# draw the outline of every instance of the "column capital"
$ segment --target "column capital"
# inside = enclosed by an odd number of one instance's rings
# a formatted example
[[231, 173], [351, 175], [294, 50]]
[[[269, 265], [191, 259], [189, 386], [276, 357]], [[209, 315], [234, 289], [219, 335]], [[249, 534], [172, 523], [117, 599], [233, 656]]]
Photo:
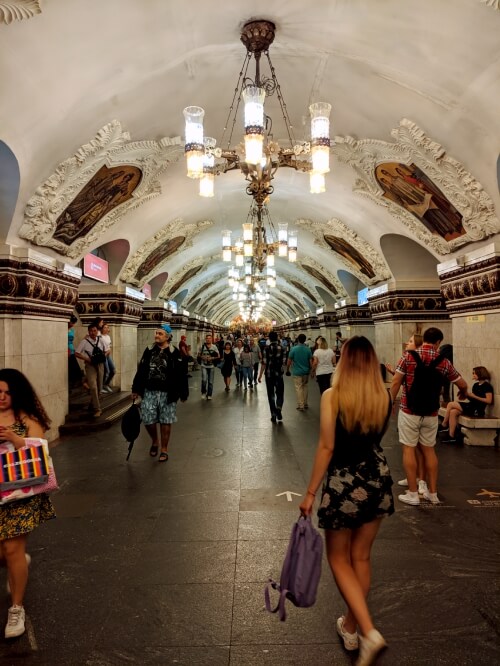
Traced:
[[92, 284], [85, 283], [80, 285], [78, 302], [76, 308], [83, 324], [88, 324], [96, 318], [103, 318], [108, 323], [118, 325], [130, 325], [137, 326], [141, 318], [144, 304], [144, 294], [136, 289], [123, 285]]
[[446, 310], [445, 300], [439, 289], [400, 289], [390, 290], [369, 298], [369, 303], [367, 307], [374, 322], [385, 321], [427, 321], [448, 319], [448, 314]]

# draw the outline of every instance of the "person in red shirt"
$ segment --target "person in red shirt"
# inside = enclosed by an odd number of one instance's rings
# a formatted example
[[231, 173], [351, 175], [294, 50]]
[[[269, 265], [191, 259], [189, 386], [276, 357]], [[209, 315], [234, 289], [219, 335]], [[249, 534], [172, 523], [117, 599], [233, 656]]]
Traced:
[[[398, 362], [391, 387], [391, 395], [394, 402], [401, 386], [403, 387], [398, 418], [398, 429], [400, 441], [403, 446], [403, 465], [405, 469], [408, 482], [408, 489], [406, 493], [398, 496], [399, 501], [412, 505], [418, 505], [420, 501], [417, 484], [417, 473], [416, 448], [419, 443], [423, 454], [429, 489], [422, 495], [425, 499], [435, 504], [439, 503], [437, 492], [438, 460], [435, 451], [436, 438], [438, 426], [438, 409], [431, 414], [423, 416], [414, 414], [408, 406], [408, 395], [412, 385], [417, 363], [410, 352], [406, 351]], [[421, 357], [423, 362], [427, 365], [439, 355], [438, 349], [444, 337], [440, 329], [432, 327], [423, 332], [423, 345], [416, 351]], [[467, 387], [465, 380], [461, 377], [449, 360], [443, 358], [436, 368], [444, 377], [456, 384], [461, 394], [465, 394]]]

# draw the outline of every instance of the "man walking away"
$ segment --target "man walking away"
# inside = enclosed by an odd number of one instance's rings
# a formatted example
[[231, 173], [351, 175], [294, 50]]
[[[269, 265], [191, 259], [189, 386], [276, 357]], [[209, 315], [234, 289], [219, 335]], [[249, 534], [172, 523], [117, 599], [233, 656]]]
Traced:
[[106, 343], [98, 334], [98, 327], [94, 324], [88, 325], [88, 335], [79, 343], [74, 356], [84, 361], [86, 378], [91, 394], [91, 406], [94, 411], [93, 417], [97, 418], [101, 416], [101, 411], [99, 395], [102, 390], [106, 358], [109, 348]]
[[215, 370], [215, 364], [219, 360], [220, 356], [217, 346], [213, 343], [211, 334], [207, 334], [198, 354], [198, 361], [201, 366], [202, 380], [201, 393], [203, 398], [206, 394], [206, 400], [212, 400], [214, 376]]
[[394, 402], [401, 385], [403, 387], [398, 418], [398, 429], [400, 441], [403, 447], [403, 464], [408, 482], [408, 492], [398, 496], [399, 500], [407, 504], [416, 505], [420, 503], [416, 477], [417, 473], [416, 448], [419, 442], [424, 458], [424, 462], [429, 488], [424, 490], [423, 497], [434, 504], [438, 504], [437, 488], [438, 462], [435, 449], [438, 421], [439, 398], [443, 381], [447, 379], [458, 386], [459, 394], [465, 394], [468, 385], [449, 361], [438, 353], [438, 349], [443, 339], [443, 333], [439, 329], [432, 327], [423, 332], [423, 345], [416, 350], [406, 351], [398, 362], [391, 387], [391, 395]]
[[260, 384], [263, 373], [265, 375], [266, 387], [272, 422], [282, 421], [282, 410], [284, 399], [284, 392], [283, 371], [286, 360], [286, 352], [282, 345], [278, 343], [278, 334], [274, 331], [270, 331], [269, 336], [270, 344], [264, 347], [262, 351], [262, 359], [258, 381]]
[[308, 408], [308, 383], [309, 377], [312, 367], [312, 353], [310, 348], [305, 345], [306, 337], [304, 334], [300, 334], [297, 339], [298, 344], [291, 348], [288, 357], [287, 365], [288, 369], [292, 368], [291, 372], [294, 381], [297, 398], [297, 409], [301, 411]]
[[[171, 433], [171, 424], [176, 422], [176, 404], [179, 399], [183, 402], [187, 399], [189, 394], [186, 367], [179, 350], [170, 343], [172, 338], [171, 328], [165, 323], [155, 331], [155, 343], [145, 349], [133, 381], [132, 390], [132, 398], [142, 397], [141, 408], [142, 419], [151, 438], [152, 442], [149, 453], [151, 457], [156, 457], [161, 444], [159, 462], [166, 462], [168, 458], [168, 446]], [[157, 427], [160, 423], [160, 432], [161, 440], [159, 440]]]

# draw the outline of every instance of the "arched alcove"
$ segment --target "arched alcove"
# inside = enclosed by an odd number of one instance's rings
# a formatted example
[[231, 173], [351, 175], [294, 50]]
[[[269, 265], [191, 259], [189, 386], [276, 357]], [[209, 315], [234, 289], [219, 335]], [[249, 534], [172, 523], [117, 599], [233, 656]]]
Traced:
[[316, 289], [321, 298], [326, 305], [334, 305], [336, 301], [336, 299], [326, 290], [321, 287], [317, 286], [316, 285]]
[[338, 270], [338, 277], [340, 281], [346, 290], [350, 298], [357, 298], [358, 291], [364, 289], [367, 285], [364, 284], [359, 278], [348, 271], [342, 270]]
[[439, 262], [433, 255], [418, 243], [407, 237], [397, 234], [386, 234], [380, 239], [381, 249], [396, 281], [400, 283], [407, 283], [415, 287], [420, 283], [428, 286], [432, 285], [438, 287], [440, 286], [436, 267]]
[[157, 275], [150, 281], [152, 296], [152, 300], [157, 300], [160, 292], [165, 283], [168, 278], [168, 272], [162, 272]]
[[15, 209], [19, 190], [20, 178], [20, 172], [18, 162], [13, 152], [4, 142], [0, 140], [0, 241], [5, 241], [8, 234]]
[[116, 281], [128, 257], [130, 249], [130, 245], [128, 241], [124, 239], [118, 239], [104, 244], [92, 251], [107, 261], [109, 265], [109, 281], [112, 285]]
[[189, 289], [187, 288], [177, 293], [173, 299], [177, 304], [178, 308], [179, 307], [181, 306], [189, 291]]
[[315, 314], [317, 306], [309, 299], [307, 297], [303, 297], [303, 301], [307, 310], [308, 311], [312, 314]]

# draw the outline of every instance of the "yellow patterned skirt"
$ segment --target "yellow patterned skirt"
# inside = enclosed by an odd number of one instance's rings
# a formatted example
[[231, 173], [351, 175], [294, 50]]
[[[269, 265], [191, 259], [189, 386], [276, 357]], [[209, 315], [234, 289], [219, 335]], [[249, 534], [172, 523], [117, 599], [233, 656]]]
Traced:
[[0, 541], [11, 538], [30, 533], [39, 525], [56, 517], [53, 505], [48, 495], [44, 493], [29, 498], [9, 503], [4, 505], [0, 505]]

